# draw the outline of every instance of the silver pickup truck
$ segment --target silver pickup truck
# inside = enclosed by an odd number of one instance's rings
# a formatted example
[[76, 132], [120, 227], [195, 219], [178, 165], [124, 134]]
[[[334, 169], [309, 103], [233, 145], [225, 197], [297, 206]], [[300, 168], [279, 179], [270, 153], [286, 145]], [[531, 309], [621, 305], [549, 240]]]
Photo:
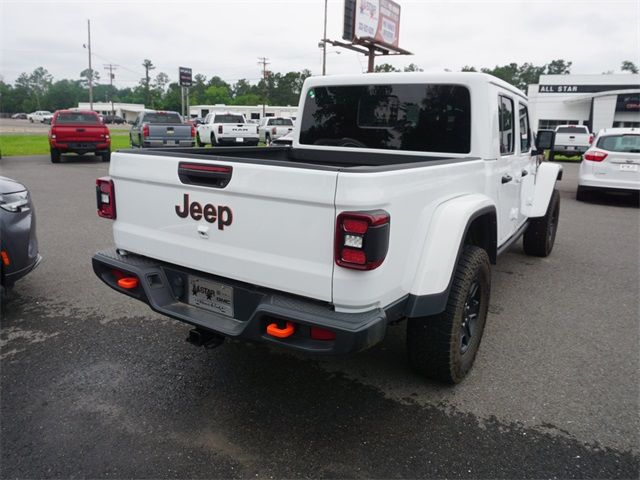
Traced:
[[195, 142], [195, 129], [192, 125], [183, 123], [181, 116], [177, 112], [145, 110], [139, 114], [131, 128], [130, 135], [130, 143], [132, 147], [137, 147], [141, 148], [150, 147], [193, 147]]

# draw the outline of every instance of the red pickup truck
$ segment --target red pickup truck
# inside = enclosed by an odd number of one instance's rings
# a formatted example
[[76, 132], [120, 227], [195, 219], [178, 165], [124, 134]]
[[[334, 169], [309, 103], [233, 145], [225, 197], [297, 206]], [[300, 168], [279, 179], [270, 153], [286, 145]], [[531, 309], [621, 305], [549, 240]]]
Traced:
[[49, 139], [51, 158], [51, 163], [60, 163], [62, 153], [74, 153], [81, 155], [90, 152], [100, 156], [104, 162], [110, 161], [110, 145], [111, 141], [109, 129], [101, 121], [97, 114], [93, 111], [71, 110], [59, 110], [54, 113], [49, 134]]

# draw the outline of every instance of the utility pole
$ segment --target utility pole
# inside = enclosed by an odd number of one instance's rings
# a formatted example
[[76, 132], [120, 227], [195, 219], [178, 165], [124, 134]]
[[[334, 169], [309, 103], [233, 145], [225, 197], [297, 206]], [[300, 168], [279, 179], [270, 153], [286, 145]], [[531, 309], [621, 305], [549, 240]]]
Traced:
[[90, 21], [91, 20], [87, 20], [88, 30], [88, 52], [89, 74], [89, 94], [90, 110], [93, 110], [93, 72], [92, 67], [91, 44]]
[[326, 75], [326, 65], [327, 43], [327, 6], [328, 0], [325, 0], [324, 5], [324, 25], [323, 42], [322, 40], [323, 46], [323, 51], [322, 72], [322, 76]]
[[267, 84], [267, 73], [268, 73], [266, 68], [269, 63], [267, 57], [259, 57], [258, 60], [259, 60], [258, 65], [262, 65], [263, 77], [263, 99], [262, 118], [266, 117], [265, 116], [266, 110], [265, 102], [266, 104]]
[[106, 64], [105, 63], [104, 68], [109, 71], [110, 88], [109, 93], [110, 100], [111, 104], [111, 114], [115, 116], [115, 113], [113, 103], [113, 82], [114, 76], [113, 71], [120, 65], [110, 64]]

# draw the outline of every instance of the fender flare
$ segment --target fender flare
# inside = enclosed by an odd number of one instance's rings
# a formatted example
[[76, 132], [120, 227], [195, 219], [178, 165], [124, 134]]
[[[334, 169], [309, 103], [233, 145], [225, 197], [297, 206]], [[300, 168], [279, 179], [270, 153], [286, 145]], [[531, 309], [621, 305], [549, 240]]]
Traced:
[[454, 198], [439, 205], [433, 214], [416, 273], [410, 288], [404, 315], [409, 318], [426, 316], [441, 313], [446, 307], [454, 274], [470, 228], [474, 221], [487, 214], [490, 224], [488, 254], [493, 264], [497, 254], [497, 209], [493, 199], [481, 194], [473, 194]]
[[538, 166], [535, 177], [535, 182], [529, 185], [524, 185], [522, 213], [527, 217], [532, 218], [543, 217], [546, 213], [552, 195], [557, 181], [561, 179], [563, 171], [561, 165], [555, 163], [543, 162]]

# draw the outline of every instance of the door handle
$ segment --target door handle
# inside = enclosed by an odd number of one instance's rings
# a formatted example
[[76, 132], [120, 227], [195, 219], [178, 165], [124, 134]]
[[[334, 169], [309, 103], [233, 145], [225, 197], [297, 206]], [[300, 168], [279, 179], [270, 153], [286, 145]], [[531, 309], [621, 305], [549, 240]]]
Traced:
[[513, 179], [513, 177], [512, 176], [507, 174], [507, 175], [502, 176], [501, 183], [504, 184], [511, 182]]
[[523, 169], [521, 173], [521, 177], [524, 177], [528, 175], [528, 171], [525, 169]]

